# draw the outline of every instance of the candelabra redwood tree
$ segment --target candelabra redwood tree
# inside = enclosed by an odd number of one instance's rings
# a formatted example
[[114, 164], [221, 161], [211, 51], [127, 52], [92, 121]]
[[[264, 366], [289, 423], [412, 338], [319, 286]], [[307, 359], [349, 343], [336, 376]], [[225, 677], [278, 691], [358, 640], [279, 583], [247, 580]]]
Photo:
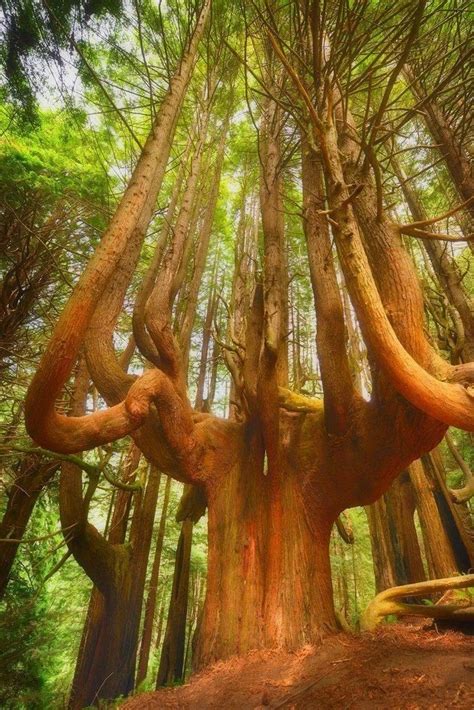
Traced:
[[[434, 351], [424, 332], [422, 296], [413, 265], [403, 246], [400, 227], [385, 214], [376, 143], [393, 87], [425, 23], [425, 1], [390, 9], [362, 6], [346, 12], [346, 3], [329, 3], [331, 11], [321, 13], [321, 3], [278, 5], [256, 7], [248, 37], [259, 49], [258, 69], [250, 69], [263, 87], [259, 133], [260, 207], [263, 241], [263, 282], [248, 274], [249, 307], [240, 314], [240, 336], [230, 343], [236, 412], [229, 420], [194, 410], [189, 401], [183, 353], [171, 326], [177, 275], [185, 249], [185, 238], [177, 227], [169, 238], [167, 252], [140, 294], [141, 317], [134, 319], [135, 341], [151, 365], [140, 377], [127, 374], [120, 366], [113, 351], [113, 330], [160, 187], [179, 110], [210, 1], [205, 1], [190, 45], [107, 232], [63, 311], [30, 387], [26, 403], [26, 421], [31, 436], [42, 446], [61, 452], [81, 452], [130, 434], [147, 459], [173, 478], [203, 487], [208, 505], [209, 556], [206, 599], [195, 650], [195, 667], [255, 648], [277, 646], [294, 649], [337, 627], [332, 598], [328, 544], [331, 528], [342, 509], [374, 502], [403, 469], [437, 444], [450, 424], [474, 431], [473, 364], [449, 365]], [[318, 401], [287, 389], [288, 292], [283, 207], [283, 139], [295, 120], [302, 131], [303, 221], [317, 317], [317, 348], [325, 401]], [[371, 37], [373, 52], [388, 17], [390, 32], [377, 61], [389, 65], [359, 127], [350, 117], [351, 74]], [[354, 385], [348, 361], [340, 283], [336, 276], [332, 240], [370, 358], [373, 394], [365, 399]], [[89, 372], [109, 407], [86, 416], [70, 417], [57, 413], [55, 403], [85, 342]]]

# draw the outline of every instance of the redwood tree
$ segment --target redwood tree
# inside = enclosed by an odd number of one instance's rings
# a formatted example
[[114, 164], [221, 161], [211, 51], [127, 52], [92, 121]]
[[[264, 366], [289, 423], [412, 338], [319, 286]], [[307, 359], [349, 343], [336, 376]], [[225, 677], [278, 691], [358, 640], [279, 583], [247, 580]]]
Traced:
[[[168, 237], [166, 251], [142, 298], [135, 341], [149, 363], [142, 375], [126, 374], [113, 350], [113, 332], [161, 186], [180, 109], [211, 3], [205, 0], [189, 43], [123, 197], [100, 244], [65, 307], [30, 386], [26, 403], [26, 422], [31, 437], [43, 447], [66, 453], [83, 451], [129, 435], [151, 463], [177, 480], [203, 487], [208, 507], [209, 556], [206, 600], [195, 649], [194, 667], [256, 648], [277, 646], [294, 649], [337, 627], [332, 597], [329, 546], [330, 529], [343, 509], [375, 502], [406, 467], [438, 444], [449, 425], [474, 431], [473, 365], [446, 363], [432, 346], [424, 327], [423, 298], [414, 266], [401, 238], [407, 227], [394, 222], [385, 207], [380, 167], [386, 114], [403, 67], [436, 19], [424, 0], [396, 6], [317, 2], [255, 4], [233, 51], [246, 66], [249, 91], [256, 89], [249, 109], [258, 113], [258, 144], [261, 266], [250, 274], [245, 286], [250, 291], [238, 318], [239, 334], [231, 330], [222, 347], [233, 354], [231, 371], [238, 413], [227, 419], [193, 409], [188, 393], [185, 351], [172, 327], [178, 274], [186, 252], [186, 232], [181, 221]], [[305, 234], [317, 322], [317, 348], [323, 394], [321, 401], [288, 388], [288, 242], [284, 221], [285, 172], [294, 156], [301, 157], [302, 205], [301, 231]], [[85, 416], [68, 417], [55, 410], [56, 401], [84, 344], [90, 374], [108, 406]], [[371, 364], [371, 393], [358, 391], [348, 359], [341, 287], [344, 279]], [[222, 30], [222, 9], [217, 5], [212, 20]], [[360, 87], [366, 89], [367, 101], [361, 108]], [[96, 572], [96, 584], [104, 584], [103, 572]]]

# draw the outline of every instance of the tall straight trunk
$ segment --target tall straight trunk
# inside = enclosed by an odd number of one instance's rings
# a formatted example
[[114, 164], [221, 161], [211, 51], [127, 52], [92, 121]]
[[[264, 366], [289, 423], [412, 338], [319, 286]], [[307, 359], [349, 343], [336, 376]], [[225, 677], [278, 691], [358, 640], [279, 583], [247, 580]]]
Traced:
[[188, 612], [188, 623], [186, 635], [186, 646], [183, 667], [183, 674], [185, 679], [190, 667], [193, 638], [193, 633], [196, 626], [199, 614], [202, 580], [200, 573], [198, 572], [192, 580], [190, 600], [191, 598], [190, 609]]
[[474, 566], [474, 543], [472, 539], [472, 535], [466, 526], [459, 506], [455, 504], [446, 483], [442, 455], [438, 448], [421, 458], [427, 478], [433, 488], [433, 494], [444, 529], [449, 538], [456, 562], [457, 569], [462, 572], [466, 572]]
[[[404, 71], [418, 100], [422, 102], [422, 111], [427, 128], [434, 140], [439, 146], [454, 185], [460, 197], [464, 202], [474, 197], [474, 178], [471, 168], [471, 159], [462, 145], [457, 141], [452, 127], [446, 119], [441, 108], [434, 99], [426, 96], [412, 69], [406, 65]], [[471, 204], [470, 211], [471, 217], [474, 216], [474, 208]]]
[[412, 463], [408, 469], [410, 478], [414, 492], [424, 543], [427, 560], [431, 578], [444, 578], [451, 577], [459, 571], [450, 540], [443, 525], [435, 499], [433, 482], [428, 479], [422, 462], [419, 460]]
[[349, 413], [354, 400], [353, 380], [346, 351], [346, 331], [343, 308], [332, 253], [332, 248], [328, 222], [320, 212], [324, 207], [323, 170], [320, 158], [309, 145], [307, 140], [303, 137], [302, 142], [302, 165], [304, 222], [310, 271], [317, 321], [316, 343], [324, 394], [324, 411], [327, 429], [334, 434], [343, 434], [347, 429]]
[[411, 482], [408, 473], [404, 471], [393, 483], [382, 499], [369, 506], [368, 515], [377, 592], [389, 587], [425, 580], [425, 574], [414, 521], [415, 499]]
[[161, 645], [162, 635], [165, 615], [165, 611], [166, 607], [164, 598], [161, 603], [158, 619], [155, 642], [155, 648], [160, 650]]
[[161, 654], [156, 686], [158, 687], [182, 680], [184, 671], [184, 661], [185, 639], [188, 599], [190, 565], [193, 525], [192, 519], [187, 518], [182, 525], [177, 549], [172, 589], [166, 630]]
[[146, 604], [139, 659], [136, 682], [137, 686], [145, 680], [147, 673], [152, 637], [153, 627], [155, 615], [159, 575], [168, 508], [171, 486], [171, 478], [167, 477], [162, 508], [153, 561]]
[[181, 323], [179, 340], [183, 357], [183, 367], [187, 371], [191, 336], [195, 318], [200, 286], [206, 263], [213, 223], [219, 192], [219, 188], [229, 121], [228, 116], [222, 129], [214, 168], [214, 172], [207, 199], [207, 204], [199, 235], [195, 256], [194, 269], [186, 295], [186, 305]]
[[[446, 246], [437, 240], [425, 239], [422, 244], [427, 253], [437, 277], [448, 299], [458, 312], [462, 322], [464, 333], [464, 340], [462, 350], [464, 360], [468, 362], [474, 359], [474, 300], [466, 291], [463, 285], [461, 272], [454, 258], [450, 256]], [[415, 221], [422, 221], [427, 219], [427, 215], [411, 183], [407, 181], [404, 172], [396, 159], [392, 158], [391, 162], [401, 186], [406, 202]]]
[[377, 593], [397, 585], [395, 570], [393, 562], [393, 555], [390, 537], [388, 527], [388, 523], [384, 498], [381, 499], [370, 505], [365, 507], [365, 511], [367, 516], [369, 527], [373, 566], [375, 582], [375, 588]]
[[217, 297], [214, 288], [211, 288], [209, 292], [206, 314], [202, 333], [201, 354], [197, 382], [196, 408], [203, 411], [203, 408], [209, 408], [209, 401], [204, 402], [204, 391], [206, 374], [208, 367], [208, 356], [212, 332], [212, 325], [216, 310], [217, 304]]
[[8, 493], [8, 502], [0, 526], [0, 599], [4, 595], [20, 543], [28, 524], [35, 505], [42, 490], [58, 469], [57, 463], [41, 461], [37, 455], [25, 455], [18, 464], [18, 468], [13, 482]]

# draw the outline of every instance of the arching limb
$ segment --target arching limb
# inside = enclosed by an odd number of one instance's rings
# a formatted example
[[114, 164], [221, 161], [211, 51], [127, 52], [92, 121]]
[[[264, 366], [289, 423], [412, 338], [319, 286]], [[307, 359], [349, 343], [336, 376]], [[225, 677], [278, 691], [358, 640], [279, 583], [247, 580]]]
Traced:
[[42, 446], [66, 453], [83, 450], [121, 437], [137, 428], [145, 416], [153, 393], [149, 375], [142, 384], [134, 383], [125, 401], [107, 410], [97, 412], [88, 417], [67, 417], [56, 412], [55, 403], [70, 374], [98, 301], [117, 267], [129, 241], [138, 225], [148, 224], [156, 197], [160, 188], [169, 154], [178, 116], [192, 71], [199, 41], [209, 12], [210, 2], [206, 0], [204, 4], [188, 48], [178, 69], [171, 82], [170, 89], [164, 100], [126, 191], [99, 246], [78, 283], [60, 318], [28, 391], [25, 408], [26, 425], [31, 436]]
[[414, 615], [437, 619], [465, 620], [470, 622], [474, 621], [474, 607], [465, 607], [453, 605], [442, 605], [428, 606], [403, 603], [397, 600], [404, 597], [425, 596], [447, 590], [474, 587], [474, 574], [457, 577], [440, 579], [394, 587], [381, 592], [370, 602], [361, 618], [361, 630], [368, 631], [373, 631], [386, 615], [393, 614], [398, 616], [405, 615]]

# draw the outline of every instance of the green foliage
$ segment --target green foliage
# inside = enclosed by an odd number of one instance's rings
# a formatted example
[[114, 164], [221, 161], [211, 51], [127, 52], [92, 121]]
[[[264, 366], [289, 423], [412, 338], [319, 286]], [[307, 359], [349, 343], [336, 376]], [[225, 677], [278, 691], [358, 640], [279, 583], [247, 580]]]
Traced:
[[91, 18], [101, 18], [107, 15], [118, 17], [122, 10], [122, 0], [48, 0], [47, 5], [33, 0], [1, 0], [0, 7], [2, 18], [2, 31], [0, 37], [0, 63], [3, 67], [6, 79], [6, 83], [3, 88], [6, 98], [22, 109], [24, 117], [31, 122], [37, 120], [36, 92], [46, 73], [43, 65], [48, 62], [61, 62], [61, 51], [68, 47], [71, 35], [81, 26], [86, 26]]
[[[39, 710], [64, 707], [67, 697], [67, 690], [70, 683], [91, 585], [73, 560], [69, 559], [55, 576], [44, 583], [44, 578], [61, 559], [65, 550], [64, 543], [58, 548], [62, 536], [57, 535], [42, 542], [24, 544], [15, 564], [5, 597], [0, 603], [0, 706], [9, 710]], [[42, 537], [57, 531], [57, 492], [54, 486], [45, 492], [36, 507], [25, 540], [34, 532], [35, 536]]]
[[39, 116], [39, 123], [34, 131], [14, 133], [10, 131], [8, 138], [0, 141], [0, 182], [3, 200], [11, 209], [19, 208], [33, 195], [46, 209], [60, 200], [69, 198], [75, 200], [86, 199], [99, 204], [103, 201], [108, 189], [108, 179], [97, 157], [97, 150], [92, 146], [95, 138], [86, 128], [84, 115], [76, 111], [73, 115], [65, 113], [42, 112]]
[[349, 545], [343, 541], [334, 526], [332, 533], [330, 552], [334, 591], [335, 606], [346, 618], [352, 627], [357, 628], [360, 616], [369, 602], [375, 595], [375, 588], [372, 558], [371, 542], [366, 512], [363, 508], [354, 508], [344, 513], [347, 517], [347, 522], [353, 530], [354, 543]]

